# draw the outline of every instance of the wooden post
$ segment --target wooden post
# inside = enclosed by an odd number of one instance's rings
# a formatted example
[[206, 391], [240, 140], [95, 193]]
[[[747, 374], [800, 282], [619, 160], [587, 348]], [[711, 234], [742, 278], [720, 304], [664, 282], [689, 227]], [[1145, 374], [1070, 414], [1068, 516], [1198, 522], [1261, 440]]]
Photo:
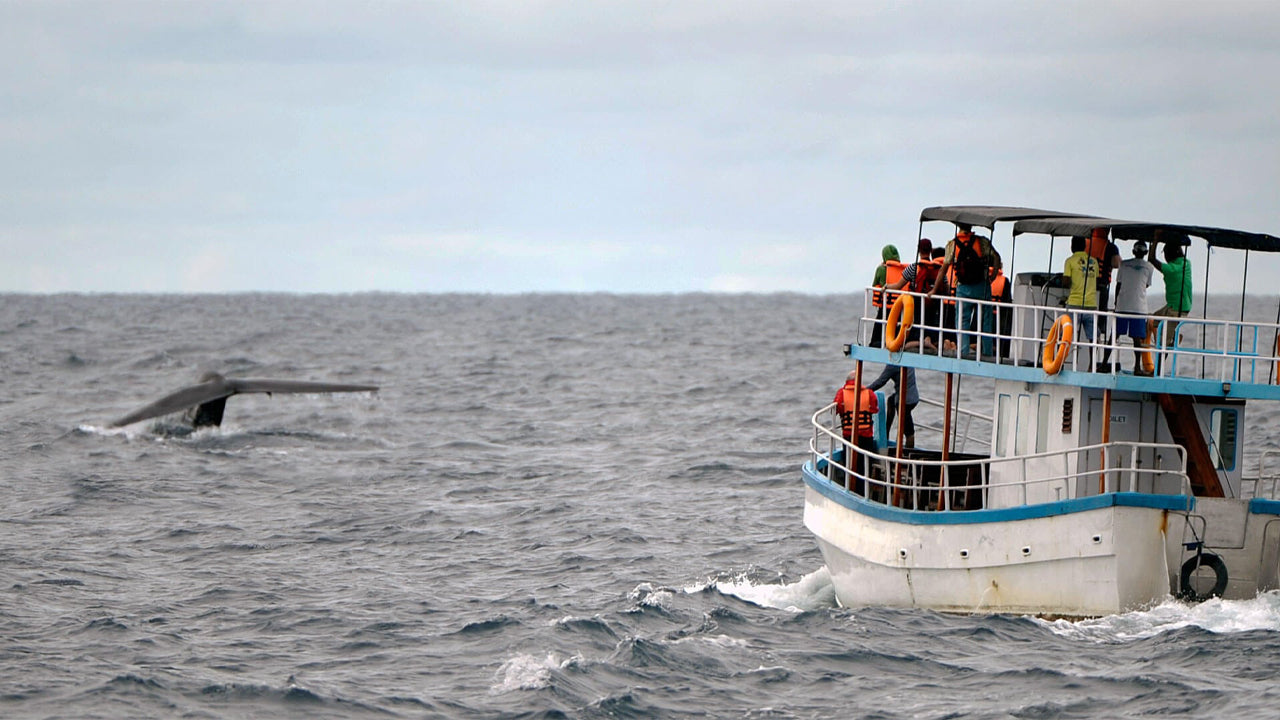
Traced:
[[943, 464], [940, 469], [939, 489], [939, 499], [936, 510], [943, 510], [949, 509], [946, 502], [949, 470], [946, 464], [949, 458], [949, 453], [951, 430], [952, 400], [953, 388], [953, 377], [952, 373], [946, 373], [945, 382], [943, 443], [941, 453]]
[[905, 366], [900, 366], [896, 386], [897, 406], [896, 410], [897, 418], [896, 457], [899, 462], [895, 464], [894, 506], [901, 506], [901, 461], [903, 453], [903, 414], [905, 410], [905, 394], [904, 390], [906, 370]]
[[[847, 453], [846, 462], [850, 470], [847, 476], [856, 474], [859, 463], [853, 460], [862, 461], [861, 448], [858, 446], [863, 364], [862, 360], [857, 360], [855, 367], [855, 383], [856, 387], [852, 419], [851, 440], [852, 441]], [[863, 479], [863, 497], [867, 496], [869, 489], [869, 483]]]

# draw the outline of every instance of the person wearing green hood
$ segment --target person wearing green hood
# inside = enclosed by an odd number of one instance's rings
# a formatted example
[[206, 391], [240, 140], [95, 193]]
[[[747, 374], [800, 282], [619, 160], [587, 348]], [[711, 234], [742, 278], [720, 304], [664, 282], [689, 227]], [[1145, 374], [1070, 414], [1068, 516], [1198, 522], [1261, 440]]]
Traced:
[[873, 280], [873, 285], [876, 289], [873, 293], [873, 304], [876, 308], [876, 322], [873, 327], [871, 341], [872, 348], [881, 346], [886, 306], [892, 304], [893, 296], [881, 291], [880, 288], [899, 282], [906, 266], [900, 261], [900, 256], [896, 246], [889, 244], [882, 248], [882, 262], [876, 269]]

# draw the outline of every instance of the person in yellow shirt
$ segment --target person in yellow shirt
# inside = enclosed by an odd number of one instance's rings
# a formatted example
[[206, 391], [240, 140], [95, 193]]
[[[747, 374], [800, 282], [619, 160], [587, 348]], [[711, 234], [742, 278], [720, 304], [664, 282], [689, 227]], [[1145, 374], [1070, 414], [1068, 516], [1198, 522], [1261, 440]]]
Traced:
[[1100, 270], [1098, 261], [1087, 252], [1087, 240], [1083, 237], [1073, 237], [1071, 247], [1073, 254], [1068, 257], [1064, 265], [1064, 276], [1069, 282], [1070, 289], [1066, 303], [1066, 309], [1072, 312], [1073, 324], [1080, 329], [1080, 337], [1092, 342], [1094, 326], [1093, 314], [1077, 312], [1081, 310], [1098, 310], [1098, 279]]

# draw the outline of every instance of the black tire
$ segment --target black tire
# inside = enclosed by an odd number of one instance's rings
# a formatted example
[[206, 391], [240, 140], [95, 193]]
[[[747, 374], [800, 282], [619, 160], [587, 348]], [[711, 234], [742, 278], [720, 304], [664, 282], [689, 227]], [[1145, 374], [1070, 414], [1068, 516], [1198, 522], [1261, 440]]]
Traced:
[[[1180, 588], [1179, 597], [1185, 600], [1196, 602], [1201, 602], [1212, 597], [1221, 597], [1225, 590], [1228, 582], [1228, 573], [1226, 565], [1218, 555], [1206, 552], [1190, 558], [1182, 565], [1180, 576]], [[1191, 584], [1192, 576], [1201, 567], [1211, 568], [1215, 574], [1215, 584], [1208, 594], [1199, 594]]]

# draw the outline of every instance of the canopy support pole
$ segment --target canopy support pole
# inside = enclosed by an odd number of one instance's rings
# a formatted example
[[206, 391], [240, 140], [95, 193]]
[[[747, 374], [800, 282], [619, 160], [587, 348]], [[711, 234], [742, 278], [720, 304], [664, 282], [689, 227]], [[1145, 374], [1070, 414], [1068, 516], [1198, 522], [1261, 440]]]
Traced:
[[[1209, 297], [1208, 292], [1210, 275], [1209, 275], [1212, 246], [1206, 243], [1205, 277], [1202, 306], [1202, 320], [1207, 321], [1207, 309]], [[1201, 329], [1201, 350], [1207, 349], [1207, 324], [1202, 322]], [[1207, 355], [1201, 354], [1201, 378], [1204, 378]], [[1224, 344], [1223, 351], [1225, 351], [1225, 344], [1226, 338], [1223, 338]]]

